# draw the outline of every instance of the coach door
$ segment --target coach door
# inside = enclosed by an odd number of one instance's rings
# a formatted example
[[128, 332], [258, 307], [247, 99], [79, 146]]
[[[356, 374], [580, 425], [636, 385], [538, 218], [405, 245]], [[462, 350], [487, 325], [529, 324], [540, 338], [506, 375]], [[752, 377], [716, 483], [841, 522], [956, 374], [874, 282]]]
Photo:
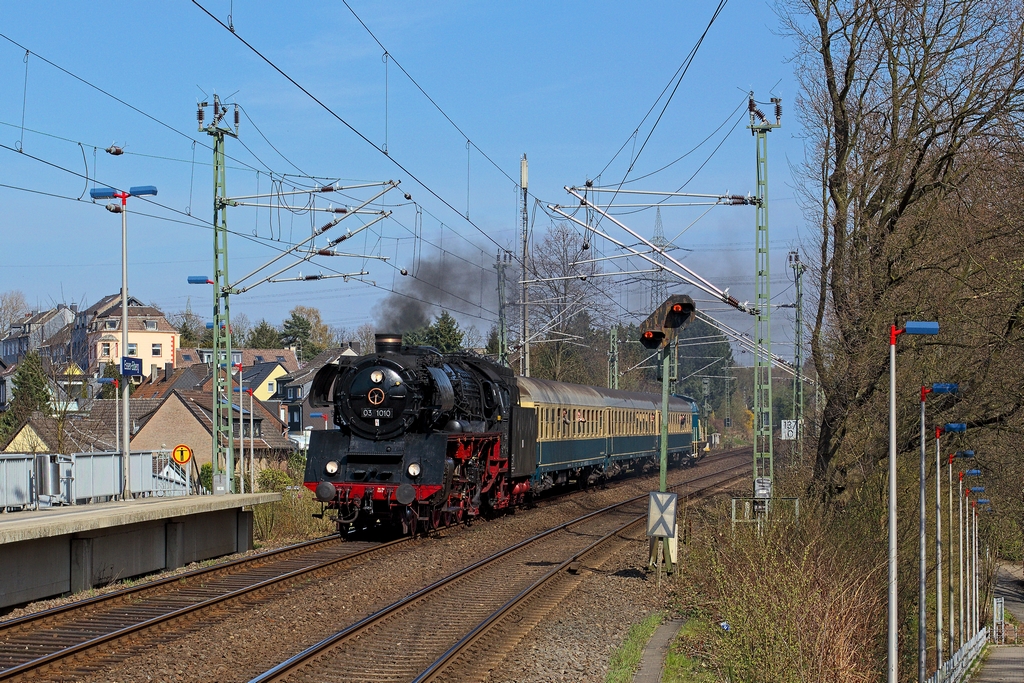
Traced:
[[513, 477], [531, 476], [537, 467], [537, 415], [535, 409], [513, 405], [511, 415], [510, 438], [511, 471]]

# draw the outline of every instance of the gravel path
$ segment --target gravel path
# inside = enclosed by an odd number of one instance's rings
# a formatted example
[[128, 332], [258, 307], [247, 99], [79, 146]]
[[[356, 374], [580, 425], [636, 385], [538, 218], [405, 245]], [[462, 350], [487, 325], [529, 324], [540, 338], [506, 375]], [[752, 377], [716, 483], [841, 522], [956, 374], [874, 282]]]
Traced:
[[[117, 659], [91, 678], [79, 679], [58, 676], [53, 680], [138, 681], [245, 681], [332, 633], [416, 590], [525, 537], [619, 500], [648, 491], [657, 477], [645, 477], [611, 489], [592, 489], [547, 505], [496, 520], [444, 532], [440, 537], [420, 540], [393, 554], [384, 568], [377, 562], [353, 565], [327, 577], [298, 582], [284, 592], [233, 603], [200, 627], [178, 626], [165, 629], [162, 644], [142, 650], [120, 642], [110, 658]], [[636, 614], [645, 614], [660, 604], [662, 593], [651, 603], [646, 577], [635, 569], [644, 565], [643, 548], [635, 548], [613, 568], [590, 576], [556, 616], [563, 624], [562, 631], [572, 632], [577, 624], [586, 624], [587, 640], [597, 640], [608, 645], [593, 653], [590, 646], [577, 648], [565, 679], [539, 678], [531, 680], [597, 680], [580, 677], [581, 672], [595, 672], [607, 662], [609, 651], [618, 644]], [[671, 481], [698, 475], [715, 467], [715, 459], [708, 459], [691, 470], [669, 472]], [[538, 644], [547, 659], [557, 647]], [[606, 598], [577, 597], [598, 590]], [[504, 680], [528, 680], [515, 676]], [[595, 611], [594, 602], [603, 606]]]

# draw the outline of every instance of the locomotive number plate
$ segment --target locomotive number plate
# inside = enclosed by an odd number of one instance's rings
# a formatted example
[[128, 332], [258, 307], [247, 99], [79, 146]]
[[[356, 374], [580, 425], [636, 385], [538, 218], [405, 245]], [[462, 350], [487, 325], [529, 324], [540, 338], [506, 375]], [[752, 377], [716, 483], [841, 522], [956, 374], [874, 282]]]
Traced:
[[362, 412], [362, 418], [383, 418], [387, 419], [392, 417], [392, 409], [377, 409], [365, 408]]

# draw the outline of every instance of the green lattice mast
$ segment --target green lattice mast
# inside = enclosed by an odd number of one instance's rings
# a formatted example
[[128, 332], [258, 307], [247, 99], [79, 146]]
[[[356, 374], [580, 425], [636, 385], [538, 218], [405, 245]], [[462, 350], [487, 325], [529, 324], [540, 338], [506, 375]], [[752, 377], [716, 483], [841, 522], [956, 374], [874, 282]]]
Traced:
[[[770, 131], [781, 126], [781, 102], [779, 98], [771, 98], [775, 108], [775, 123], [770, 123], [758, 107], [751, 91], [749, 99], [750, 128], [756, 140], [756, 251], [755, 274], [756, 299], [755, 305], [754, 396], [754, 463], [755, 497], [759, 496], [757, 480], [768, 480], [769, 488], [774, 481], [773, 440], [771, 349], [771, 337], [770, 314], [771, 309], [768, 198], [767, 136]], [[768, 488], [768, 498], [772, 494]]]

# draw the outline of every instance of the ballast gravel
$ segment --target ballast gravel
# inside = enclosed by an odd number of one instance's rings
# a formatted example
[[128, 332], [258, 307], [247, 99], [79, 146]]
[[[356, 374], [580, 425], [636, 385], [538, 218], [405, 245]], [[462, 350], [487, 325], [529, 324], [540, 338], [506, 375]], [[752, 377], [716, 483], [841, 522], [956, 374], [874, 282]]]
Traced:
[[[134, 648], [130, 642], [116, 644], [118, 662], [86, 677], [61, 677], [61, 681], [96, 681], [125, 683], [142, 681], [221, 682], [247, 681], [339, 630], [421, 588], [525, 538], [609, 504], [643, 493], [658, 485], [656, 475], [629, 480], [606, 489], [592, 488], [515, 514], [454, 529], [395, 548], [386, 558], [346, 566], [319, 578], [298, 580], [283, 591], [234, 601], [214, 615], [206, 615], [202, 624], [178, 622], [162, 631], [160, 644]], [[663, 604], [666, 591], [651, 591], [653, 580], [641, 570], [646, 560], [646, 545], [639, 541], [586, 577], [580, 587], [521, 642], [490, 679], [497, 681], [567, 681], [602, 680], [610, 653], [619, 645], [630, 625]], [[689, 470], [670, 470], [670, 482], [716, 470], [715, 458], [707, 458]]]

